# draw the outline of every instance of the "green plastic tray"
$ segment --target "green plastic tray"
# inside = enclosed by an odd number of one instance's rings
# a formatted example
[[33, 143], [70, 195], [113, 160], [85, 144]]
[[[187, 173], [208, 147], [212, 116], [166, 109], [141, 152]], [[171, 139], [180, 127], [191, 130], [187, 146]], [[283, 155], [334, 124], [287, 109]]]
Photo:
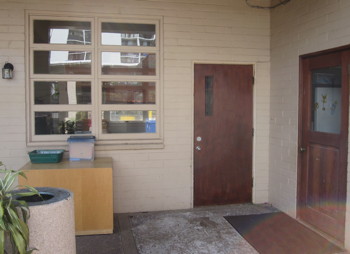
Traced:
[[63, 156], [64, 150], [57, 149], [55, 150], [35, 150], [28, 153], [29, 156], [32, 163], [57, 163], [61, 161]]

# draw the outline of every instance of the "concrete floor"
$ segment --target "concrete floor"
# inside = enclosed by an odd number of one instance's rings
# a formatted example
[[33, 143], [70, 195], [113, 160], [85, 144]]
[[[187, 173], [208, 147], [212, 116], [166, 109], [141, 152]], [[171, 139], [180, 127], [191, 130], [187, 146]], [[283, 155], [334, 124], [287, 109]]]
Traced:
[[199, 208], [183, 210], [143, 213], [121, 214], [115, 215], [115, 233], [110, 235], [82, 236], [77, 237], [77, 254], [165, 254], [169, 253], [174, 254], [194, 254], [198, 253], [203, 254], [241, 254], [253, 254], [257, 253], [232, 227], [222, 216], [234, 215], [255, 214], [275, 211], [277, 210], [269, 205], [259, 205], [245, 204], [239, 205], [222, 206]]
[[270, 205], [256, 205], [246, 204], [244, 205], [237, 205], [210, 207], [179, 211], [159, 212], [155, 213], [137, 214], [131, 217], [131, 222], [132, 230], [139, 253], [146, 254], [163, 254], [167, 253], [176, 254], [257, 254], [254, 248], [250, 246], [224, 218], [224, 216], [235, 215], [255, 214], [278, 211]]
[[121, 231], [120, 232], [119, 221], [116, 213], [114, 216], [114, 234], [99, 235], [77, 236], [76, 239], [77, 254], [128, 254], [128, 249], [124, 252], [122, 244]]
[[257, 214], [278, 211], [275, 208], [267, 204], [258, 205], [248, 204], [240, 205], [218, 206], [213, 207], [197, 208], [184, 210], [141, 213], [115, 214], [115, 233], [110, 235], [82, 236], [77, 237], [77, 254], [257, 254], [256, 250], [247, 243], [224, 218], [224, 216], [237, 215]]

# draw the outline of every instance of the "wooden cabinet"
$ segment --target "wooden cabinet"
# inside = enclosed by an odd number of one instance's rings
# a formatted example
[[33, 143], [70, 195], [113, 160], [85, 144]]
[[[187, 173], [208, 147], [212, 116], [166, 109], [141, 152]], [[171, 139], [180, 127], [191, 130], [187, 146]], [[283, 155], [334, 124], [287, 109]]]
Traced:
[[35, 187], [55, 187], [68, 189], [74, 193], [75, 213], [75, 226], [77, 235], [104, 234], [113, 233], [113, 194], [112, 158], [95, 158], [95, 161], [72, 161], [64, 160], [60, 163], [46, 164], [33, 164], [29, 162], [21, 168], [25, 173], [28, 179], [19, 178], [19, 184], [23, 185], [27, 185]]

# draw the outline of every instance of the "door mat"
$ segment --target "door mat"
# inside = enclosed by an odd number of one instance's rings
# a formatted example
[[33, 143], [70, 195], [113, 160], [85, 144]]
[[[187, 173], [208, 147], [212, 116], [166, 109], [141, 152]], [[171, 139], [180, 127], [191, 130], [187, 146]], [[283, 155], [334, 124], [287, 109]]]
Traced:
[[259, 214], [238, 216], [228, 216], [224, 218], [261, 254], [294, 254], [298, 253], [303, 254], [327, 254], [338, 253], [344, 251], [329, 241], [292, 218], [281, 212], [276, 212], [274, 213]]

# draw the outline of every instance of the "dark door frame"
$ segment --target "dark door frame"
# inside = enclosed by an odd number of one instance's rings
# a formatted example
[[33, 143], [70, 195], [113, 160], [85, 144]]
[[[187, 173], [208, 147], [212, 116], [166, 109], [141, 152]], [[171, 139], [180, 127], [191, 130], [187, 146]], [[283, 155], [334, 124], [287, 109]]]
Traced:
[[[331, 53], [335, 53], [347, 50], [350, 50], [350, 45], [346, 45], [340, 47], [324, 50], [302, 55], [299, 56], [299, 98], [298, 107], [299, 105], [298, 114], [298, 144], [297, 151], [298, 149], [297, 156], [297, 209], [296, 213], [297, 219], [300, 219], [300, 215], [303, 203], [302, 202], [301, 184], [302, 166], [302, 155], [300, 151], [302, 144], [303, 134], [302, 136], [303, 123], [303, 119], [305, 115], [305, 111], [303, 109], [303, 96], [305, 92], [304, 90], [303, 71], [303, 60], [311, 57], [320, 56]], [[350, 128], [349, 119], [347, 119], [348, 129]], [[347, 149], [346, 153], [348, 153], [349, 147], [349, 143], [346, 148]], [[347, 167], [346, 173], [349, 173], [349, 168]], [[348, 101], [348, 107], [350, 106], [349, 99]], [[348, 91], [348, 98], [350, 94]], [[345, 184], [347, 185], [347, 180]], [[343, 242], [339, 244], [344, 244]], [[344, 226], [346, 227], [346, 223]], [[332, 239], [336, 241], [338, 240]]]

